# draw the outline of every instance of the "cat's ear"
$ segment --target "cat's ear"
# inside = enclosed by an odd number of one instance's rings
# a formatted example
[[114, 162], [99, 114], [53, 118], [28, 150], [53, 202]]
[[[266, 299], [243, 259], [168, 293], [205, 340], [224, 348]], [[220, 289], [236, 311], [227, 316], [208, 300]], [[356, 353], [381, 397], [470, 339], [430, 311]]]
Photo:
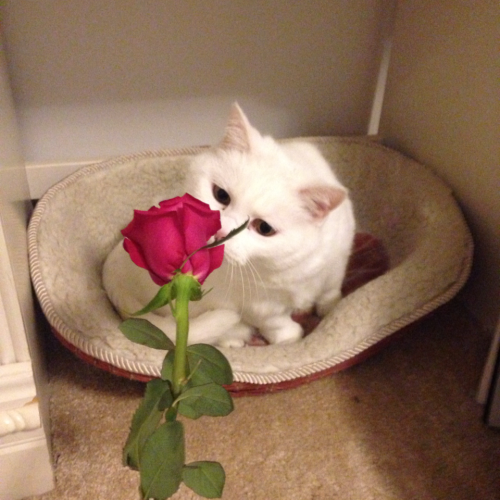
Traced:
[[342, 203], [347, 196], [347, 192], [342, 188], [331, 186], [318, 185], [301, 189], [299, 192], [303, 204], [307, 211], [311, 214], [314, 221], [321, 222], [328, 214]]
[[232, 105], [224, 137], [218, 145], [219, 148], [229, 150], [229, 149], [236, 150], [243, 152], [250, 152], [256, 144], [262, 137], [260, 133], [251, 125], [246, 116], [238, 104], [235, 101]]

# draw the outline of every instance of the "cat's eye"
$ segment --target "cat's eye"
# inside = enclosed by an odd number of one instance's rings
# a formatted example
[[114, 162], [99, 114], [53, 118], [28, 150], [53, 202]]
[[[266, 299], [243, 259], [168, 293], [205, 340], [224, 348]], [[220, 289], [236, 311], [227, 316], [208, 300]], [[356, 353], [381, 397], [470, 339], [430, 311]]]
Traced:
[[220, 187], [214, 184], [212, 189], [214, 197], [218, 202], [225, 206], [229, 205], [231, 200], [230, 196], [227, 191], [226, 191]]
[[265, 221], [261, 219], [254, 219], [251, 223], [251, 225], [260, 235], [268, 237], [273, 235], [276, 234], [276, 230], [270, 225]]

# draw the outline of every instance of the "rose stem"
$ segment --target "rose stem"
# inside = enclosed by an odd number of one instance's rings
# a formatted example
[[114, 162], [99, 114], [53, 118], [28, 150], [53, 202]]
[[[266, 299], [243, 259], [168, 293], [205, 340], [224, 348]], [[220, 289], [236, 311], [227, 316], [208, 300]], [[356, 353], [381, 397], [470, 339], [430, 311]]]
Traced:
[[186, 371], [187, 355], [187, 345], [189, 326], [189, 304], [191, 292], [191, 288], [193, 277], [188, 275], [179, 274], [175, 276], [176, 296], [175, 314], [177, 327], [176, 332], [176, 345], [174, 357], [173, 374], [173, 388], [174, 396], [177, 397], [181, 392], [182, 386], [185, 382], [187, 375]]

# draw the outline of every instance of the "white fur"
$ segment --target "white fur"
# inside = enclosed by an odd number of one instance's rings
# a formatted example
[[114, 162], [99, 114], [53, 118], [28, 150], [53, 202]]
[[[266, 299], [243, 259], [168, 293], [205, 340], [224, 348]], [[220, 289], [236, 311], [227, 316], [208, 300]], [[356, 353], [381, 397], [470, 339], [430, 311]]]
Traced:
[[[243, 346], [256, 328], [271, 343], [296, 342], [302, 335], [302, 327], [291, 319], [292, 311], [309, 310], [315, 306], [321, 316], [329, 311], [340, 298], [340, 291], [353, 241], [355, 225], [352, 207], [345, 188], [340, 184], [327, 163], [314, 146], [297, 141], [279, 144], [269, 137], [264, 137], [252, 127], [236, 103], [232, 109], [225, 136], [219, 145], [193, 159], [186, 191], [221, 212], [222, 229], [218, 236], [223, 236], [249, 218], [251, 226], [225, 244], [225, 258], [222, 266], [210, 275], [203, 286], [205, 290], [212, 289], [201, 301], [190, 303], [190, 343], [208, 343], [226, 346]], [[154, 296], [158, 288], [150, 278], [148, 272], [134, 265], [120, 242], [104, 263], [103, 282], [110, 299], [123, 316], [141, 308]], [[168, 306], [144, 316], [163, 330], [170, 338], [175, 339], [175, 324]], [[251, 223], [257, 219], [264, 220], [276, 230], [276, 234], [266, 237], [258, 233]], [[226, 208], [213, 197], [213, 183], [230, 193], [231, 202]]]

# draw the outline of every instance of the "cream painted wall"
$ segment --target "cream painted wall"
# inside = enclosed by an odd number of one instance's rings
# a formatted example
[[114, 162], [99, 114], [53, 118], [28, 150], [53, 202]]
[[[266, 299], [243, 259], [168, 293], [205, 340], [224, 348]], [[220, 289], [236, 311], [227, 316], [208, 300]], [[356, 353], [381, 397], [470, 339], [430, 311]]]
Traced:
[[3, 0], [1, 9], [10, 71], [27, 162], [53, 162], [87, 160], [148, 149], [212, 143], [220, 139], [230, 102], [238, 100], [257, 127], [276, 136], [366, 133], [379, 59], [381, 32], [387, 8], [394, 0], [311, 0], [294, 2], [286, 0]]
[[452, 186], [470, 224], [476, 244], [476, 252], [473, 274], [464, 294], [466, 301], [485, 326], [493, 328], [500, 311], [500, 2], [493, 0], [470, 1], [466, 0], [400, 0], [398, 4], [391, 62], [381, 124], [381, 132], [389, 144], [430, 166]]

